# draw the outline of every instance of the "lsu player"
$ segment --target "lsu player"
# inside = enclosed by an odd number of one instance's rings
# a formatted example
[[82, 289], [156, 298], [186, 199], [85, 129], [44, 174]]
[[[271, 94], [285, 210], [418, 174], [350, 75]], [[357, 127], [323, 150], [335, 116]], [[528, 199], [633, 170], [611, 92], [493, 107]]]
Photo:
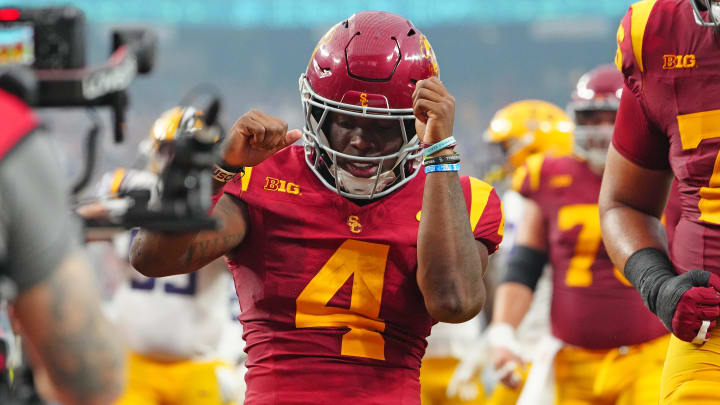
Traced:
[[[194, 273], [177, 275], [160, 279], [146, 277], [129, 268], [129, 276], [116, 290], [108, 307], [110, 317], [119, 328], [129, 350], [128, 365], [128, 379], [125, 392], [116, 405], [134, 405], [231, 404], [235, 402], [242, 385], [240, 377], [236, 376], [226, 360], [221, 358], [219, 347], [225, 336], [234, 335], [236, 347], [242, 346], [240, 326], [231, 319], [228, 289], [232, 283], [226, 265], [220, 260], [216, 260]], [[109, 196], [133, 190], [144, 189], [151, 190], [156, 184], [158, 175], [172, 155], [173, 142], [182, 130], [191, 131], [202, 127], [202, 113], [192, 107], [176, 107], [164, 113], [153, 125], [148, 143], [142, 145], [150, 158], [146, 170], [118, 169], [105, 175], [98, 185], [99, 196]], [[119, 257], [127, 258], [129, 241], [127, 233], [113, 241]], [[94, 208], [85, 206], [83, 211], [87, 212]], [[95, 207], [96, 212], [103, 207]]]
[[[504, 329], [505, 340], [512, 341], [515, 329], [527, 311], [537, 281], [547, 261], [551, 263], [553, 288], [550, 318], [555, 344], [547, 345], [546, 362], [534, 362], [525, 390], [529, 390], [532, 380], [554, 374], [556, 404], [652, 404], [658, 401], [659, 379], [667, 343], [666, 330], [647, 309], [625, 278], [613, 266], [601, 242], [597, 202], [601, 179], [623, 83], [622, 76], [611, 65], [598, 67], [581, 77], [568, 109], [574, 117], [574, 155], [564, 157], [532, 156], [514, 178], [514, 186], [524, 198], [523, 219], [516, 230], [515, 241], [508, 264], [508, 274], [496, 297], [493, 327]], [[508, 346], [492, 351], [494, 365], [501, 370], [508, 363], [523, 363], [522, 357]], [[501, 380], [508, 385], [513, 385], [509, 374]], [[528, 394], [523, 393], [520, 402]]]
[[[306, 122], [303, 130], [288, 130], [285, 121], [255, 110], [241, 116], [225, 141], [215, 179], [219, 182], [231, 179], [217, 197], [213, 215], [224, 221], [220, 231], [167, 235], [141, 230], [131, 248], [133, 265], [146, 274], [156, 276], [190, 272], [224, 254], [233, 272], [247, 345], [248, 363], [246, 404], [420, 404], [419, 366], [433, 322], [464, 322], [479, 313], [485, 296], [482, 280], [489, 254], [496, 250], [503, 232], [502, 210], [498, 196], [490, 186], [477, 179], [458, 176], [460, 155], [453, 153], [454, 100], [438, 77], [438, 63], [426, 37], [406, 19], [388, 12], [362, 11], [333, 26], [318, 44], [299, 83]], [[290, 146], [302, 136], [304, 146]]]
[[[556, 156], [570, 155], [572, 148], [572, 122], [561, 108], [545, 101], [537, 100], [520, 100], [500, 109], [493, 117], [485, 134], [487, 141], [498, 144], [504, 153], [503, 165], [494, 171], [501, 180], [499, 187], [508, 190], [503, 193], [502, 198], [506, 213], [505, 242], [490, 262], [494, 269], [487, 277], [493, 279], [492, 284], [497, 285], [505, 276], [504, 271], [507, 266], [507, 259], [512, 246], [507, 241], [512, 241], [516, 225], [521, 222], [522, 197], [509, 186], [511, 174], [522, 166], [530, 156], [541, 153]], [[530, 358], [541, 337], [549, 333], [550, 279], [546, 276], [540, 280], [529, 311], [517, 329], [516, 338], [510, 341], [502, 337], [502, 327], [491, 326], [482, 337], [475, 336], [474, 349], [462, 355], [448, 386], [448, 397], [465, 396], [476, 385], [490, 355], [490, 350], [501, 350], [509, 345], [524, 358]], [[498, 384], [486, 402], [492, 405], [503, 405], [514, 404], [520, 394], [519, 386], [510, 387]], [[527, 370], [522, 370], [514, 379], [521, 385]], [[450, 341], [453, 325], [436, 325], [445, 329]], [[516, 372], [515, 366], [499, 372], [500, 376]], [[502, 288], [495, 293], [504, 294]]]
[[[720, 71], [720, 44], [717, 39], [720, 28], [720, 2], [706, 0], [649, 0], [632, 4], [617, 32], [618, 48], [616, 63], [626, 79], [600, 198], [601, 219], [605, 243], [615, 264], [639, 291], [644, 302], [673, 334], [663, 372], [661, 391], [661, 404], [704, 404], [720, 402], [720, 333], [715, 322], [720, 312], [720, 227], [718, 180], [720, 137], [720, 88], [716, 79]], [[673, 176], [677, 182], [681, 210], [669, 257], [660, 223], [660, 216]]]

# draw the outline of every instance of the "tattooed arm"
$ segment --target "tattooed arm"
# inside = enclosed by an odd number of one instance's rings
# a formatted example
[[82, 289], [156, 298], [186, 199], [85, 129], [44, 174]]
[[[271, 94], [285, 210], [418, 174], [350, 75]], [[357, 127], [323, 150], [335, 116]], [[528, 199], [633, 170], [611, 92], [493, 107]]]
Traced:
[[29, 135], [0, 161], [0, 275], [5, 280], [10, 280], [18, 292], [13, 301], [15, 323], [36, 369], [47, 373], [55, 396], [64, 404], [110, 404], [121, 391], [123, 376], [123, 355], [113, 332], [99, 311], [101, 303], [87, 262], [77, 247], [78, 225], [69, 211], [62, 172], [53, 147], [44, 134], [38, 133]]
[[[196, 270], [237, 247], [245, 238], [248, 228], [248, 212], [245, 203], [228, 195], [223, 195], [216, 206], [213, 215], [221, 220], [221, 229], [217, 231], [180, 234], [154, 233], [143, 230], [136, 236], [131, 247], [130, 259], [133, 266], [145, 276], [156, 277], [187, 273]], [[288, 131], [288, 124], [279, 119], [256, 110], [251, 110], [236, 121], [221, 145], [221, 157], [228, 165], [250, 167], [255, 166], [275, 153], [292, 144], [301, 137], [301, 131], [296, 129]]]
[[193, 272], [237, 247], [245, 238], [248, 228], [248, 212], [245, 203], [240, 200], [228, 195], [223, 195], [218, 202], [212, 215], [220, 220], [221, 226], [220, 230], [178, 234], [163, 233], [141, 230], [134, 239], [131, 248], [130, 256], [131, 264], [141, 273], [150, 277], [159, 277]]
[[33, 362], [49, 375], [56, 401], [65, 404], [111, 404], [122, 390], [123, 368], [123, 352], [115, 334], [101, 313], [99, 297], [96, 292], [97, 288], [84, 255], [76, 251], [64, 259], [57, 270], [48, 278], [18, 296], [14, 303], [14, 314]]

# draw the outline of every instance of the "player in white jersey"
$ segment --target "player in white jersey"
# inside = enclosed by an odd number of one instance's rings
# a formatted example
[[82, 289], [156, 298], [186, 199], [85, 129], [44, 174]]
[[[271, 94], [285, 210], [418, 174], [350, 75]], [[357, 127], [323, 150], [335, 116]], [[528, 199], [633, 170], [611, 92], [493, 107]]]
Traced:
[[[508, 183], [512, 173], [524, 163], [529, 156], [540, 153], [555, 155], [569, 154], [572, 149], [572, 123], [562, 109], [550, 103], [537, 100], [524, 100], [510, 104], [495, 114], [485, 134], [487, 140], [500, 146], [504, 154], [501, 166], [492, 171], [497, 184], [496, 188], [505, 190], [502, 195], [506, 221], [505, 232], [505, 241], [491, 261], [492, 269], [488, 277], [492, 278], [491, 284], [496, 285], [504, 278], [508, 255], [512, 248], [515, 226], [523, 219], [518, 217], [522, 203], [521, 196], [512, 190]], [[476, 342], [474, 349], [463, 356], [448, 386], [448, 395], [461, 395], [468, 390], [468, 383], [472, 381], [486, 368], [486, 375], [493, 384], [507, 374], [513, 373], [518, 386], [515, 390], [499, 383], [486, 400], [487, 405], [514, 405], [520, 394], [522, 385], [529, 369], [519, 365], [501, 370], [494, 370], [489, 354], [490, 350], [502, 350], [508, 348], [530, 360], [543, 336], [549, 335], [549, 316], [551, 285], [547, 269], [539, 280], [528, 314], [516, 330], [508, 333], [502, 325], [491, 325]], [[498, 289], [495, 294], [503, 294], [504, 290]], [[543, 403], [539, 397], [537, 404]]]
[[[126, 342], [129, 354], [127, 388], [117, 405], [183, 405], [187, 404], [214, 405], [239, 403], [243, 385], [239, 376], [229, 364], [237, 363], [241, 355], [237, 348], [243, 346], [239, 321], [231, 319], [232, 280], [223, 259], [219, 259], [197, 272], [162, 278], [149, 278], [137, 273], [127, 262], [128, 278], [116, 290], [108, 306], [109, 317], [116, 323]], [[164, 166], [172, 152], [172, 143], [178, 131], [202, 127], [201, 114], [189, 107], [169, 110], [156, 121], [151, 132], [150, 141], [143, 147], [148, 151], [150, 159], [147, 170], [118, 169], [105, 175], [99, 183], [97, 193], [101, 198], [139, 189], [151, 190], [156, 186], [158, 173]], [[124, 234], [114, 240], [117, 254], [125, 260], [131, 236]], [[231, 354], [223, 348], [232, 348]]]

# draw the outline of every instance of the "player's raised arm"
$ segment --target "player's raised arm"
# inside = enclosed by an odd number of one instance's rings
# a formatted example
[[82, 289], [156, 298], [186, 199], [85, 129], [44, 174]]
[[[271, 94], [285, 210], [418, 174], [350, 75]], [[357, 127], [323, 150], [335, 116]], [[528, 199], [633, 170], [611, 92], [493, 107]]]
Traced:
[[[248, 228], [248, 213], [245, 204], [241, 201], [228, 195], [222, 195], [215, 207], [212, 215], [220, 220], [221, 226], [218, 231], [207, 231], [177, 234], [173, 234], [141, 230], [133, 241], [130, 253], [130, 259], [133, 266], [144, 275], [155, 277], [187, 273], [196, 270], [237, 247], [245, 238]], [[287, 132], [287, 125], [284, 121], [255, 110], [251, 110], [236, 121], [222, 146], [221, 157], [227, 165], [235, 167], [255, 166], [273, 154], [296, 141], [302, 135], [296, 130]]]
[[[469, 320], [481, 310], [485, 299], [483, 276], [488, 261], [488, 250], [485, 244], [475, 240], [472, 230], [468, 225], [470, 221], [464, 196], [457, 171], [441, 171], [428, 173], [425, 184], [418, 238], [418, 267], [417, 280], [428, 310], [432, 317], [438, 321], [457, 323]], [[455, 105], [455, 100], [438, 78], [432, 77], [418, 82], [413, 97], [413, 107], [417, 122], [418, 135], [425, 144], [440, 144], [452, 136]], [[429, 157], [452, 156], [452, 149], [445, 148], [433, 153]]]

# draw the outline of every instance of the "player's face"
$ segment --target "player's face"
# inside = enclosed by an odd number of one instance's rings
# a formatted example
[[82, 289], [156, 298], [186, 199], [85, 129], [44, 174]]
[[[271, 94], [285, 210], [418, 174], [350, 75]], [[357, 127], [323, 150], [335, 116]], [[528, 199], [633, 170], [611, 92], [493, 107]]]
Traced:
[[[329, 117], [329, 143], [331, 148], [339, 152], [350, 155], [364, 157], [376, 157], [396, 153], [402, 146], [404, 142], [400, 125], [396, 120], [366, 118], [336, 113], [331, 113]], [[374, 162], [364, 162], [350, 161], [339, 157], [337, 161], [340, 167], [357, 177], [368, 178], [378, 174], [378, 164]], [[383, 163], [382, 172], [392, 169], [393, 161], [387, 158]]]
[[576, 124], [579, 126], [589, 126], [614, 125], [615, 120], [616, 116], [616, 111], [610, 110], [593, 110], [591, 111], [580, 111], [576, 112]]

